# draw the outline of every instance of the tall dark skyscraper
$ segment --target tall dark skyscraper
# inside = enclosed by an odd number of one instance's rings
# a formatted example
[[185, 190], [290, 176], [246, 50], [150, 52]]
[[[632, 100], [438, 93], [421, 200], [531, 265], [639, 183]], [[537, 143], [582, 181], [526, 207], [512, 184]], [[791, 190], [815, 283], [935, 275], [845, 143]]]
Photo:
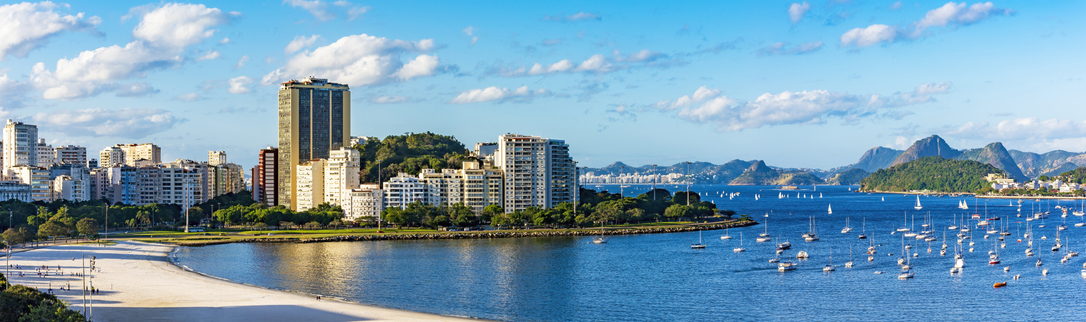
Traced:
[[279, 116], [278, 133], [279, 137], [278, 180], [278, 204], [297, 209], [294, 191], [296, 187], [295, 166], [314, 159], [328, 159], [330, 150], [335, 150], [349, 145], [350, 137], [350, 93], [348, 85], [329, 82], [325, 79], [311, 77], [300, 80], [292, 80], [281, 84], [279, 95]]

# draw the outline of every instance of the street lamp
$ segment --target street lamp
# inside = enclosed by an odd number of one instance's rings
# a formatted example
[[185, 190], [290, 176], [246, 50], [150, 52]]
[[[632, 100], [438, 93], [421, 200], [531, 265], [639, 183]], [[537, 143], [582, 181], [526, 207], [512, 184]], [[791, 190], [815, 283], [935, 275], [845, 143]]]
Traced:
[[[8, 267], [6, 271], [5, 276], [11, 277], [10, 276], [10, 265], [11, 247], [12, 247], [10, 238], [8, 238], [7, 242], [8, 254], [6, 258], [6, 264]], [[9, 229], [11, 229], [13, 215], [11, 210], [9, 207]], [[14, 230], [12, 230], [12, 233], [14, 233]]]
[[689, 208], [689, 190], [690, 186], [689, 169], [689, 165], [692, 163], [688, 161], [685, 162], [686, 168], [685, 173], [687, 177], [686, 179], [687, 183], [686, 196], [686, 204]]
[[656, 179], [657, 181], [656, 173], [656, 169], [657, 165], [655, 164], [652, 165], [653, 169], [653, 180], [652, 184], [653, 194], [653, 201], [656, 201]]

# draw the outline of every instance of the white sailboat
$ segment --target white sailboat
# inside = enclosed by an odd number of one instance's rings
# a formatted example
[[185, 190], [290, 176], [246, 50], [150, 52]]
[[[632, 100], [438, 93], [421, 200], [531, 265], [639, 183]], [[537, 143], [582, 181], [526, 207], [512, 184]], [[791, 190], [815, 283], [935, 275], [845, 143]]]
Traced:
[[726, 227], [726, 232], [723, 236], [719, 237], [723, 240], [725, 240], [732, 239], [732, 238], [729, 233], [729, 229], [727, 228]]
[[740, 246], [733, 249], [734, 252], [744, 252], [745, 250], [745, 248], [743, 248], [743, 235], [741, 231], [741, 241]]
[[600, 236], [592, 240], [592, 243], [597, 244], [602, 244], [607, 242], [607, 241], [603, 236], [603, 225], [601, 220], [600, 232]]
[[861, 234], [857, 235], [858, 239], [865, 239], [867, 238], [866, 233], [866, 217], [864, 217], [863, 221]]
[[[902, 273], [898, 274], [898, 279], [902, 280], [906, 280], [914, 277], [914, 273], [911, 272], [911, 257], [905, 255], [906, 263], [902, 268]], [[904, 247], [904, 235], [902, 241], [903, 249]], [[904, 256], [904, 249], [903, 253]]]
[[769, 234], [768, 235], [768, 230], [767, 226], [768, 218], [764, 224], [763, 222], [764, 229], [765, 229], [763, 234], [760, 234], [758, 238], [756, 238], [756, 242], [767, 242], [771, 240], [771, 238]]
[[828, 214], [832, 214], [832, 205], [828, 205]]
[[707, 246], [702, 243], [702, 231], [699, 231], [699, 242], [695, 244], [692, 244], [691, 247], [693, 249], [703, 249]]
[[848, 233], [852, 231], [852, 229], [849, 224], [849, 217], [846, 217], [846, 225], [841, 231], [842, 234], [844, 234]]
[[917, 210], [921, 210], [923, 208], [921, 204], [919, 199], [919, 195], [917, 195], [916, 198], [916, 205], [913, 207]]

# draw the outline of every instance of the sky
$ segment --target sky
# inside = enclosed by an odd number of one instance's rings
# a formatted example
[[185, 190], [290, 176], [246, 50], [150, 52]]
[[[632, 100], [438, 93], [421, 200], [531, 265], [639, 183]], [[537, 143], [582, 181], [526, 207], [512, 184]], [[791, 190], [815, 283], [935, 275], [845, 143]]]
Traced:
[[580, 166], [600, 167], [618, 161], [633, 165], [703, 161], [721, 164], [733, 159], [764, 160], [772, 166], [828, 169], [856, 162], [865, 150], [879, 145], [903, 150], [917, 139], [937, 134], [955, 148], [975, 148], [999, 140], [1009, 149], [1037, 152], [1055, 150], [1086, 151], [1085, 81], [1086, 1], [1010, 1], [988, 2], [895, 1], [361, 1], [287, 0], [183, 3], [118, 1], [29, 2], [0, 5], [0, 110], [0, 117], [38, 125], [39, 136], [54, 146], [73, 144], [87, 147], [90, 156], [115, 143], [156, 143], [166, 159], [206, 160], [207, 151], [225, 150], [230, 161], [252, 168], [259, 149], [277, 144], [277, 90], [280, 82], [312, 76], [350, 85], [352, 93], [352, 136], [380, 137], [426, 131], [454, 136], [470, 148], [477, 142], [492, 142], [507, 132], [566, 140]]

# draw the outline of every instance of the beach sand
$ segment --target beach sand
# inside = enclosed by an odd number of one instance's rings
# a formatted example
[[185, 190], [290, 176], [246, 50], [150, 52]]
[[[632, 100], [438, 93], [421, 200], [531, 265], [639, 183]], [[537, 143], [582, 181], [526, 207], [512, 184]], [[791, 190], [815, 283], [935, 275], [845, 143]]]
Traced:
[[[94, 321], [456, 321], [473, 320], [376, 307], [324, 298], [319, 301], [313, 296], [244, 285], [189, 272], [169, 263], [166, 258], [173, 247], [132, 241], [119, 241], [115, 246], [96, 246], [92, 244], [58, 245], [12, 254], [11, 265], [21, 265], [22, 278], [13, 267], [8, 279], [13, 284], [20, 284], [46, 291], [51, 287], [54, 294], [70, 303], [73, 310], [82, 311], [84, 301], [81, 278], [68, 275], [80, 272], [82, 255], [97, 257], [93, 283], [101, 292], [93, 297], [93, 308], [88, 310]], [[49, 277], [37, 277], [38, 269], [43, 265], [50, 267]], [[60, 287], [69, 285], [74, 289], [61, 291]], [[63, 270], [63, 276], [57, 276], [58, 265]]]

